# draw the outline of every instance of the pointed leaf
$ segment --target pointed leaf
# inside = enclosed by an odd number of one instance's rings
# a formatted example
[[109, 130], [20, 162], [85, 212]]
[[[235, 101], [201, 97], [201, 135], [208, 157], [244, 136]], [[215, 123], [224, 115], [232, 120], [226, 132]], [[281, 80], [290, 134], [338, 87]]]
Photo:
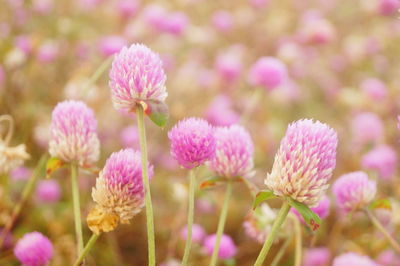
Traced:
[[320, 226], [321, 222], [320, 217], [315, 213], [306, 205], [297, 201], [293, 200], [294, 199], [289, 199], [289, 204], [297, 210], [302, 216], [307, 224], [311, 227], [312, 231], [316, 231]]
[[63, 166], [64, 166], [65, 163], [61, 160], [59, 158], [53, 157], [49, 159], [46, 164], [46, 178], [50, 178], [52, 173], [54, 172]]
[[253, 210], [257, 208], [262, 202], [276, 197], [273, 193], [272, 191], [264, 190], [266, 191], [262, 191], [258, 192], [256, 196], [255, 197], [253, 205]]
[[165, 126], [168, 120], [169, 116], [169, 112], [168, 107], [165, 102], [159, 101], [145, 101], [147, 102], [141, 101], [143, 102], [140, 102], [145, 112], [145, 114], [149, 116], [153, 123], [162, 128]]
[[213, 177], [209, 178], [204, 181], [200, 184], [200, 189], [205, 189], [216, 186], [218, 182], [222, 182], [226, 180], [225, 179], [221, 177]]
[[369, 209], [373, 210], [374, 209], [386, 209], [391, 210], [391, 203], [389, 199], [383, 198], [385, 199], [379, 199], [374, 201], [369, 205]]

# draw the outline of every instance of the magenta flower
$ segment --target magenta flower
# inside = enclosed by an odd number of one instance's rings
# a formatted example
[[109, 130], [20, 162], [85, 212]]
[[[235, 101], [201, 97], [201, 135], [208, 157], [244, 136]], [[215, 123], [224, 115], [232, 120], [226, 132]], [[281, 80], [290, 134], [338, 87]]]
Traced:
[[98, 160], [99, 154], [99, 140], [96, 131], [97, 123], [93, 111], [87, 107], [85, 103], [78, 101], [65, 101], [57, 104], [52, 113], [52, 120], [50, 130], [51, 138], [49, 144], [49, 152], [51, 156], [56, 157], [66, 162], [71, 163], [75, 162], [81, 166], [89, 166]]
[[360, 255], [352, 252], [348, 252], [341, 255], [337, 257], [333, 260], [333, 262], [332, 266], [348, 266], [352, 265], [357, 266], [355, 265], [370, 266], [378, 266], [378, 264], [376, 263], [371, 259], [367, 256], [363, 255]]
[[287, 70], [285, 65], [279, 60], [275, 58], [271, 57], [262, 57], [250, 68], [248, 79], [250, 84], [255, 87], [259, 86], [264, 88], [267, 90], [271, 90], [276, 88], [282, 85], [287, 79]]
[[168, 136], [171, 142], [171, 155], [183, 168], [191, 169], [200, 165], [209, 160], [214, 159], [216, 147], [216, 142], [214, 134], [214, 128], [209, 123], [202, 119], [196, 118], [189, 118], [180, 121], [168, 132]]
[[[206, 235], [206, 233], [204, 229], [201, 225], [197, 224], [193, 224], [192, 227], [192, 242], [195, 243], [201, 243]], [[185, 226], [180, 232], [180, 237], [184, 240], [186, 241], [187, 239], [187, 227]]]
[[138, 103], [149, 101], [159, 101], [163, 102], [167, 96], [166, 88], [165, 86], [166, 76], [163, 69], [163, 63], [159, 56], [147, 47], [141, 44], [134, 44], [129, 47], [124, 47], [120, 52], [115, 55], [109, 75], [110, 79], [109, 85], [111, 88], [112, 99], [114, 107], [119, 110], [133, 111]]
[[[223, 234], [221, 237], [220, 246], [218, 254], [218, 257], [222, 259], [229, 259], [235, 256], [237, 252], [237, 248], [231, 237], [227, 235]], [[213, 253], [214, 247], [216, 240], [216, 235], [214, 234], [206, 237], [204, 241], [203, 245], [207, 254], [210, 255]]]
[[36, 196], [39, 201], [45, 203], [53, 203], [58, 202], [61, 196], [61, 189], [59, 183], [55, 180], [41, 180], [38, 184], [36, 190]]
[[254, 165], [253, 160], [254, 146], [250, 134], [241, 126], [237, 125], [233, 125], [228, 127], [220, 127], [215, 130], [216, 148], [215, 156], [209, 163], [210, 168], [220, 176], [229, 178], [240, 177], [250, 177], [254, 175], [253, 168]]
[[374, 198], [376, 193], [376, 181], [369, 181], [367, 174], [361, 171], [356, 171], [358, 172], [353, 172], [343, 175], [337, 179], [333, 185], [333, 192], [336, 197], [337, 204], [339, 208], [346, 212], [350, 212], [367, 206]]
[[322, 247], [318, 247], [320, 248], [312, 248], [305, 251], [303, 262], [302, 266], [315, 266], [328, 265], [331, 256], [330, 251], [328, 248]]
[[[129, 149], [125, 149], [118, 152], [113, 153], [107, 160], [103, 169], [96, 180], [96, 185], [92, 191], [92, 199], [96, 202], [99, 212], [105, 214], [112, 214], [117, 216], [119, 222], [127, 224], [132, 217], [139, 213], [144, 205], [144, 189], [142, 180], [141, 157], [140, 152]], [[153, 166], [149, 165], [149, 177], [153, 177]], [[103, 231], [107, 231], [103, 227]]]
[[376, 147], [365, 155], [363, 156], [361, 164], [363, 168], [377, 171], [379, 175], [382, 179], [389, 180], [393, 178], [397, 167], [398, 158], [395, 150], [389, 146], [385, 145], [381, 145]]
[[53, 246], [49, 239], [45, 236], [38, 232], [32, 232], [24, 235], [17, 243], [14, 249], [14, 253], [17, 258], [21, 263], [22, 265], [27, 266], [43, 266], [47, 264], [53, 256]]
[[285, 136], [282, 140], [278, 151], [276, 155], [272, 170], [265, 180], [265, 184], [270, 191], [279, 196], [288, 196], [296, 200], [312, 207], [317, 205], [320, 199], [328, 187], [328, 183], [336, 164], [337, 133], [330, 127], [318, 121], [317, 122], [307, 119], [299, 120], [289, 125]]
[[[325, 194], [318, 203], [318, 205], [314, 207], [311, 208], [312, 211], [318, 215], [321, 219], [325, 219], [329, 214], [330, 204], [330, 200]], [[304, 223], [304, 219], [300, 214], [295, 208], [292, 208], [291, 211], [293, 213]]]

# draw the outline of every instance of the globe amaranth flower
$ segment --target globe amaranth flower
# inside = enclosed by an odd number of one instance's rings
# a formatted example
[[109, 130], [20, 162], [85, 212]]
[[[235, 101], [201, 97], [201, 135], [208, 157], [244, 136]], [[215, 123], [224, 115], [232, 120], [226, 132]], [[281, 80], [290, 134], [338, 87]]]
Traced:
[[[193, 224], [192, 227], [192, 242], [195, 243], [201, 243], [206, 235], [206, 233], [204, 229], [201, 225], [197, 224]], [[183, 227], [180, 232], [180, 236], [183, 240], [187, 240], [187, 226]]]
[[364, 112], [362, 113], [356, 114], [353, 118], [351, 122], [351, 129], [354, 141], [358, 145], [362, 145], [370, 143], [375, 143], [382, 139], [384, 129], [382, 121], [379, 116], [374, 113], [368, 112]]
[[[95, 233], [112, 231], [119, 223], [128, 224], [133, 217], [140, 212], [144, 204], [144, 189], [142, 180], [141, 157], [140, 152], [129, 149], [125, 149], [114, 153], [108, 158], [104, 167], [96, 180], [96, 184], [92, 191], [92, 197], [97, 205], [90, 213], [87, 220], [90, 229]], [[153, 166], [148, 164], [149, 178], [153, 177]]]
[[271, 57], [262, 57], [253, 65], [249, 71], [248, 79], [250, 84], [253, 86], [259, 86], [264, 88], [267, 90], [271, 90], [276, 88], [282, 85], [287, 79], [287, 70], [285, 65], [279, 60], [275, 58]]
[[140, 44], [133, 44], [129, 47], [124, 47], [114, 57], [109, 75], [110, 79], [109, 84], [111, 91], [112, 99], [114, 107], [118, 110], [134, 111], [138, 103], [149, 101], [158, 101], [163, 102], [167, 96], [165, 84], [166, 78], [163, 67], [163, 63], [159, 56], [144, 45]]
[[90, 166], [98, 160], [100, 143], [96, 132], [97, 124], [93, 111], [84, 103], [80, 101], [67, 100], [57, 104], [52, 113], [52, 119], [50, 127], [50, 133], [49, 152], [51, 156], [56, 157], [68, 163], [76, 163], [80, 166]]
[[39, 201], [43, 203], [53, 203], [58, 202], [61, 196], [61, 189], [59, 183], [55, 180], [41, 180], [38, 184], [36, 190], [36, 196]]
[[358, 254], [351, 252], [350, 252], [342, 254], [334, 259], [332, 265], [335, 266], [348, 266], [352, 265], [373, 266], [378, 266], [378, 264], [372, 260], [372, 259], [367, 256]]
[[317, 248], [312, 248], [305, 251], [303, 262], [302, 266], [315, 266], [328, 265], [331, 256], [330, 251], [328, 248], [323, 247], [319, 247]]
[[17, 243], [14, 249], [14, 253], [17, 258], [21, 263], [22, 265], [27, 266], [41, 266], [46, 265], [50, 261], [53, 256], [53, 246], [49, 239], [41, 233], [37, 232], [32, 232], [24, 235]]
[[220, 127], [215, 130], [216, 148], [215, 156], [209, 163], [210, 168], [220, 176], [229, 178], [240, 177], [250, 177], [254, 174], [253, 169], [254, 164], [253, 161], [254, 146], [250, 134], [241, 126], [237, 125], [233, 125], [228, 127]]
[[[326, 218], [329, 214], [330, 202], [330, 200], [325, 194], [318, 203], [318, 205], [314, 207], [310, 208], [310, 209], [315, 213], [322, 219]], [[303, 222], [304, 222], [304, 219], [298, 211], [294, 208], [292, 208], [291, 211], [293, 213]]]
[[377, 190], [375, 181], [369, 181], [367, 174], [361, 171], [351, 172], [352, 173], [345, 174], [338, 178], [333, 185], [333, 192], [336, 197], [338, 207], [346, 212], [350, 212], [367, 206], [374, 198]]
[[272, 170], [267, 176], [265, 180], [265, 184], [275, 195], [282, 196], [286, 196], [312, 207], [316, 206], [329, 185], [327, 183], [331, 176], [336, 164], [337, 133], [330, 127], [318, 121], [303, 119], [295, 122], [289, 125], [285, 136], [282, 140], [278, 151], [276, 155]]
[[240, 117], [238, 113], [234, 111], [232, 107], [232, 103], [231, 99], [223, 95], [219, 95], [211, 102], [205, 113], [205, 117], [209, 123], [215, 126], [229, 126], [239, 122]]
[[[237, 252], [237, 248], [234, 242], [230, 236], [223, 234], [221, 237], [220, 246], [218, 254], [219, 259], [229, 259], [235, 256]], [[213, 253], [214, 248], [216, 240], [216, 235], [214, 234], [206, 237], [203, 243], [203, 245], [207, 254], [210, 255]]]
[[209, 160], [215, 158], [216, 142], [214, 134], [214, 128], [205, 120], [197, 118], [188, 118], [179, 122], [168, 132], [168, 136], [171, 142], [171, 155], [183, 168], [191, 169], [200, 165]]
[[379, 145], [373, 149], [363, 156], [361, 164], [363, 168], [377, 171], [380, 178], [387, 180], [392, 179], [396, 170], [398, 158], [395, 150], [389, 146], [385, 145]]

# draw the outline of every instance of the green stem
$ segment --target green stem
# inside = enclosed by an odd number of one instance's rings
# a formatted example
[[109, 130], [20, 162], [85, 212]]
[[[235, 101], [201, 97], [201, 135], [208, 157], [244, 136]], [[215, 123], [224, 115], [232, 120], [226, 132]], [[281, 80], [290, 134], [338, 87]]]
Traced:
[[139, 133], [140, 141], [141, 154], [142, 168], [142, 174], [143, 182], [145, 189], [145, 195], [146, 217], [147, 227], [148, 249], [148, 256], [149, 266], [154, 266], [156, 261], [155, 254], [155, 241], [154, 230], [153, 213], [153, 209], [151, 199], [151, 194], [149, 181], [148, 174], [148, 165], [147, 152], [146, 135], [144, 121], [144, 111], [142, 106], [138, 104], [137, 111], [137, 116]]
[[270, 266], [274, 266], [278, 265], [279, 262], [285, 253], [286, 249], [290, 243], [291, 239], [291, 237], [287, 237], [285, 241], [280, 248], [278, 252], [275, 256]]
[[217, 263], [218, 256], [220, 245], [221, 238], [224, 231], [224, 228], [227, 216], [228, 209], [230, 197], [231, 197], [232, 189], [232, 182], [228, 181], [225, 196], [221, 213], [218, 224], [216, 239], [214, 246], [214, 249], [212, 255], [210, 266], [215, 266]]
[[2, 247], [7, 235], [10, 232], [15, 221], [18, 217], [23, 207], [27, 201], [31, 194], [40, 175], [41, 171], [46, 163], [47, 157], [46, 155], [43, 155], [37, 165], [35, 169], [33, 174], [26, 184], [22, 193], [21, 198], [17, 204], [14, 208], [12, 212], [11, 218], [8, 221], [1, 233], [0, 238], [0, 248]]
[[270, 248], [281, 226], [286, 218], [288, 213], [290, 209], [290, 207], [289, 203], [285, 200], [280, 210], [276, 219], [273, 224], [271, 231], [268, 236], [264, 244], [254, 265], [257, 266], [262, 266]]
[[298, 218], [297, 217], [293, 219], [293, 220], [295, 228], [295, 259], [294, 266], [301, 266], [302, 258], [302, 235], [300, 222]]
[[71, 184], [72, 190], [73, 206], [74, 218], [75, 226], [75, 230], [77, 242], [77, 253], [79, 254], [82, 252], [83, 248], [83, 235], [82, 231], [81, 212], [80, 205], [79, 192], [79, 188], [77, 179], [78, 171], [78, 167], [75, 163], [71, 163], [70, 167], [71, 173]]
[[400, 246], [399, 244], [390, 234], [383, 226], [377, 218], [373, 215], [371, 211], [367, 210], [365, 210], [366, 213], [369, 218], [372, 222], [375, 227], [383, 234], [390, 243], [395, 250], [399, 253], [400, 253]]
[[92, 86], [101, 76], [108, 68], [108, 67], [111, 63], [112, 62], [113, 56], [110, 56], [110, 57], [103, 61], [102, 63], [96, 70], [93, 74], [88, 80], [85, 84], [83, 90], [83, 95], [87, 95], [92, 87]]
[[84, 259], [87, 255], [93, 246], [100, 235], [94, 234], [91, 237], [83, 250], [80, 254], [78, 258], [73, 265], [75, 266], [79, 266], [83, 261]]
[[191, 247], [192, 239], [192, 228], [194, 213], [194, 208], [195, 188], [196, 183], [194, 169], [191, 169], [189, 173], [190, 177], [189, 190], [189, 200], [188, 211], [187, 232], [187, 237], [186, 241], [184, 254], [182, 262], [181, 266], [182, 265], [188, 265], [188, 261]]

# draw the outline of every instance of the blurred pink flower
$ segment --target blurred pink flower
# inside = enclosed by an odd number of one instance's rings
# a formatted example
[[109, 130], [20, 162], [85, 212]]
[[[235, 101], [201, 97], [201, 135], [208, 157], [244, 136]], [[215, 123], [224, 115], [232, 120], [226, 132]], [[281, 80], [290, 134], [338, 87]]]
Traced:
[[17, 258], [20, 262], [22, 264], [26, 266], [32, 266], [47, 265], [53, 256], [53, 246], [49, 239], [41, 233], [37, 232], [32, 232], [26, 234], [19, 240], [14, 248], [14, 253]]
[[205, 114], [205, 118], [214, 126], [229, 126], [238, 122], [240, 118], [239, 114], [232, 109], [232, 102], [227, 96], [223, 95], [218, 95], [220, 96], [215, 97], [208, 107]]
[[241, 58], [239, 53], [235, 53], [233, 50], [229, 50], [226, 52], [222, 53], [217, 56], [215, 64], [215, 68], [220, 77], [225, 81], [229, 83], [232, 83], [236, 81], [240, 75], [242, 71], [242, 63]]
[[249, 71], [248, 80], [251, 85], [255, 87], [261, 86], [267, 90], [271, 90], [276, 88], [282, 85], [287, 79], [287, 70], [285, 65], [279, 60], [275, 58], [271, 57], [263, 57], [258, 59], [256, 63], [251, 67]]
[[21, 166], [14, 169], [10, 172], [10, 176], [13, 180], [14, 181], [24, 181], [29, 179], [32, 173], [32, 170], [26, 167], [22, 166]]
[[134, 16], [137, 12], [139, 8], [139, 1], [137, 0], [119, 0], [117, 3], [117, 9], [121, 17], [128, 18]]
[[120, 140], [121, 144], [125, 147], [129, 147], [137, 149], [139, 148], [139, 137], [138, 130], [137, 126], [130, 126], [123, 128], [120, 134]]
[[382, 251], [378, 256], [376, 260], [381, 266], [395, 266], [400, 265], [400, 256], [397, 254], [392, 250], [388, 249], [389, 250]]
[[40, 203], [54, 203], [58, 202], [61, 196], [61, 189], [59, 183], [55, 180], [41, 180], [38, 184], [36, 190], [36, 196]]
[[223, 32], [228, 32], [233, 29], [234, 19], [230, 12], [225, 10], [219, 10], [214, 13], [212, 17], [212, 23], [213, 25], [218, 31]]
[[267, 6], [269, 4], [270, 0], [249, 0], [250, 4], [255, 8], [258, 9], [263, 8]]
[[302, 266], [326, 266], [328, 265], [330, 260], [331, 254], [329, 249], [324, 247], [320, 247], [316, 248], [311, 248], [306, 250], [304, 256], [303, 262]]
[[369, 78], [364, 80], [361, 84], [361, 88], [364, 94], [372, 100], [375, 101], [380, 101], [386, 98], [387, 94], [387, 89], [385, 84], [380, 80], [376, 78]]
[[[237, 252], [237, 248], [231, 237], [227, 235], [223, 234], [221, 238], [220, 246], [218, 254], [219, 259], [229, 259], [235, 256]], [[203, 245], [207, 254], [210, 255], [212, 254], [216, 240], [216, 235], [214, 234], [206, 237], [203, 243]]]
[[52, 41], [48, 41], [44, 43], [39, 47], [39, 48], [36, 56], [39, 62], [44, 63], [50, 63], [54, 61], [58, 57], [59, 53], [59, 48], [58, 44]]
[[20, 35], [15, 38], [15, 46], [22, 51], [25, 55], [29, 55], [32, 51], [32, 47], [33, 45], [30, 36], [26, 35]]
[[374, 113], [368, 112], [364, 112], [362, 113], [356, 114], [353, 118], [351, 122], [351, 128], [352, 134], [354, 141], [357, 145], [362, 145], [372, 143], [377, 143], [382, 139], [383, 135], [383, 125], [382, 121], [379, 116]]
[[400, 2], [397, 0], [378, 0], [378, 11], [381, 15], [388, 16], [393, 15], [397, 12], [400, 7]]
[[[204, 229], [201, 225], [197, 224], [193, 224], [192, 227], [192, 242], [195, 243], [202, 243], [203, 240], [206, 235], [206, 233]], [[180, 232], [180, 237], [184, 240], [188, 239], [187, 238], [187, 226], [183, 227]]]
[[162, 28], [163, 30], [164, 31], [174, 35], [179, 36], [183, 34], [187, 27], [189, 22], [189, 20], [186, 14], [182, 12], [175, 12], [168, 14], [164, 21]]
[[394, 178], [394, 174], [396, 170], [397, 166], [398, 157], [396, 151], [392, 147], [385, 145], [379, 145], [370, 151], [362, 157], [362, 161], [361, 163], [363, 168], [378, 171], [379, 177], [386, 180], [390, 180]]
[[367, 256], [363, 255], [360, 255], [352, 252], [348, 252], [336, 257], [333, 261], [333, 262], [332, 266], [380, 266]]
[[33, 0], [32, 2], [33, 6], [33, 10], [42, 15], [46, 15], [53, 11], [55, 1], [53, 0]]
[[104, 57], [107, 57], [119, 52], [126, 44], [127, 46], [127, 42], [123, 37], [116, 35], [109, 35], [111, 36], [106, 36], [102, 38], [99, 42], [98, 47], [101, 53]]

